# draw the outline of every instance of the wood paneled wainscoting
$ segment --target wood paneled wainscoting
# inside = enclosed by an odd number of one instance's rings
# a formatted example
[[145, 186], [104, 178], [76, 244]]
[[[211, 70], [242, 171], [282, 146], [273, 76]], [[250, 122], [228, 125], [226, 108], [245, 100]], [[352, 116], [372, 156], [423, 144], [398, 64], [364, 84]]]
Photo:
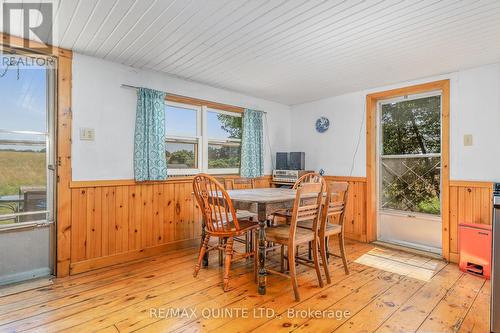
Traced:
[[[71, 182], [71, 253], [70, 274], [75, 274], [160, 253], [169, 250], [193, 246], [199, 243], [201, 228], [201, 216], [197, 204], [192, 195], [192, 177], [176, 177], [163, 182], [151, 182], [137, 183], [132, 180], [96, 181]], [[271, 177], [267, 176], [256, 180], [257, 187], [269, 187]]]
[[492, 224], [492, 200], [493, 182], [465, 181], [452, 181], [450, 183], [449, 199], [450, 205], [450, 261], [457, 263], [459, 258], [458, 224], [463, 223]]
[[[492, 196], [493, 182], [451, 180], [449, 187], [449, 212], [450, 222], [449, 226], [450, 230], [449, 235], [450, 253], [449, 262], [459, 263], [459, 255], [458, 228], [460, 223], [492, 224]], [[349, 201], [346, 212], [345, 231], [346, 238], [360, 241], [367, 242], [367, 179], [362, 177], [326, 176], [328, 180], [348, 181], [350, 185]]]
[[[201, 230], [201, 215], [192, 194], [191, 177], [180, 177], [161, 182], [137, 183], [131, 180], [71, 182], [71, 256], [70, 273], [75, 274], [137, 259], [180, 248], [198, 246]], [[458, 224], [463, 222], [491, 224], [492, 214], [491, 198], [492, 192], [492, 182], [450, 181], [450, 261], [458, 263]], [[346, 238], [367, 243], [367, 179], [362, 177], [326, 176], [327, 180], [347, 181], [350, 185], [348, 204], [346, 212], [345, 231]], [[256, 187], [270, 187], [270, 175], [256, 180]]]
[[346, 209], [344, 226], [345, 230], [345, 237], [354, 240], [365, 242], [367, 241], [366, 217], [367, 199], [367, 181], [365, 177], [334, 176], [326, 176], [327, 181], [345, 181], [349, 183], [349, 192], [348, 201]]

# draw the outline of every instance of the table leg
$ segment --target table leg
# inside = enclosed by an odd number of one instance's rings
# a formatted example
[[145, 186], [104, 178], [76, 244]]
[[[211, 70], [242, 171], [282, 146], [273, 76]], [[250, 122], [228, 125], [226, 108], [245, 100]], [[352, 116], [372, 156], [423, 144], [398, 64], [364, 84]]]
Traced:
[[266, 219], [263, 220], [259, 220], [258, 247], [259, 254], [258, 255], [259, 262], [258, 275], [258, 290], [259, 294], [264, 295], [266, 294], [266, 271], [265, 267], [266, 255], [265, 235]]
[[[202, 266], [204, 267], [208, 267], [209, 259], [208, 252], [207, 250], [203, 257]], [[205, 224], [206, 223], [202, 223], [201, 243], [202, 245], [200, 246], [203, 246], [203, 243], [206, 235]]]

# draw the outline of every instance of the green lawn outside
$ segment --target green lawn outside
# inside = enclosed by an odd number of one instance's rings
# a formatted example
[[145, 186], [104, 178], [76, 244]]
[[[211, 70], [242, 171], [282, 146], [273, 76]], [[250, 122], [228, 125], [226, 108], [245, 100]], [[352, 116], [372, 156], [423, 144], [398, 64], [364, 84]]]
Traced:
[[0, 150], [0, 196], [18, 194], [20, 186], [46, 186], [46, 156], [45, 152], [22, 151], [14, 151]]
[[[0, 150], [0, 196], [13, 195], [18, 195], [21, 186], [46, 186], [46, 152]], [[5, 207], [0, 206], [0, 215], [12, 213], [12, 210]], [[8, 220], [0, 221], [0, 224], [12, 223], [14, 221]]]

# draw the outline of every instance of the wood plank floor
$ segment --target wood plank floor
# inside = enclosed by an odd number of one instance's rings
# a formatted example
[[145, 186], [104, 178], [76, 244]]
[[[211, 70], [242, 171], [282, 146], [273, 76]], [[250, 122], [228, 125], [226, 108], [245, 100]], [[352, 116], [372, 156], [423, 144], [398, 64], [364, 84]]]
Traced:
[[[490, 286], [489, 281], [460, 272], [456, 265], [415, 255], [356, 242], [347, 242], [351, 274], [345, 275], [339, 259], [331, 260], [332, 284], [319, 288], [314, 271], [306, 267], [299, 267], [300, 302], [294, 302], [289, 280], [278, 276], [268, 276], [268, 293], [262, 296], [257, 293], [253, 279], [251, 262], [234, 263], [230, 283], [232, 289], [224, 294], [221, 287], [221, 270], [217, 264], [215, 255], [211, 255], [209, 268], [201, 270], [197, 279], [192, 274], [197, 250], [193, 248], [61, 279], [56, 279], [49, 285], [27, 284], [29, 290], [22, 290], [19, 285], [0, 289], [0, 332], [13, 332], [29, 331], [38, 332], [239, 332], [489, 332], [489, 304]], [[277, 265], [277, 255], [270, 257], [271, 265]], [[332, 243], [331, 248], [336, 250], [336, 244]]]

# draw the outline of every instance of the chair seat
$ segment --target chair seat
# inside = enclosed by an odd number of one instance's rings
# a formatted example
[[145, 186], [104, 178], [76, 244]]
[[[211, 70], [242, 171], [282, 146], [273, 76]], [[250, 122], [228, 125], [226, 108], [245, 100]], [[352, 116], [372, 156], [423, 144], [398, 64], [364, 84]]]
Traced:
[[[258, 222], [249, 220], [242, 219], [242, 220], [238, 219], [239, 229], [241, 229], [237, 232], [236, 233], [236, 228], [233, 222], [234, 221], [230, 221], [229, 227], [227, 226], [223, 227], [226, 230], [217, 232], [218, 236], [228, 237], [224, 234], [231, 234], [231, 236], [239, 236], [251, 230], [252, 229], [257, 229], [259, 226]], [[219, 222], [219, 228], [223, 228], [222, 227]], [[210, 230], [207, 230], [208, 233], [210, 233]]]
[[259, 226], [258, 222], [249, 220], [238, 220], [239, 225], [241, 233], [246, 232], [252, 229], [256, 229], [260, 227]]
[[[266, 229], [266, 240], [271, 241], [282, 244], [287, 244], [289, 240], [290, 236], [290, 226], [285, 224], [286, 225], [279, 225], [275, 227], [271, 227]], [[297, 244], [306, 243], [314, 239], [314, 233], [310, 230], [303, 228], [297, 228], [295, 236], [296, 241], [294, 242]]]
[[[342, 228], [340, 225], [336, 224], [327, 223], [326, 226], [325, 235], [329, 235], [338, 234], [342, 232]], [[312, 230], [313, 226], [313, 221], [302, 221], [298, 223], [297, 227], [300, 228], [305, 229]]]

